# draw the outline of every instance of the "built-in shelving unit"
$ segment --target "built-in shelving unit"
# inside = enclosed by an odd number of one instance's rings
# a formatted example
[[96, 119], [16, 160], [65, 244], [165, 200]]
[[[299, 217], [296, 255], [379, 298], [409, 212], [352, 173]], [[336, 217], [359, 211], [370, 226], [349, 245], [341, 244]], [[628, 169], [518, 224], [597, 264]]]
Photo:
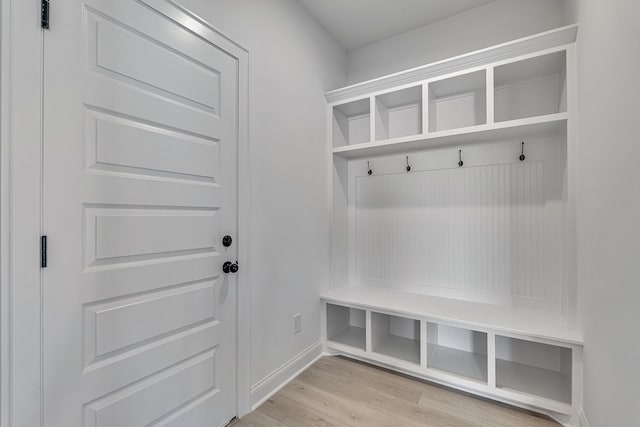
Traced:
[[581, 382], [582, 341], [578, 334], [568, 329], [565, 319], [552, 313], [546, 319], [540, 311], [512, 309], [486, 304], [362, 287], [344, 287], [322, 295], [326, 324], [325, 332], [327, 351], [340, 353], [426, 379], [521, 406], [545, 410], [552, 414], [570, 416], [574, 413]]
[[570, 426], [575, 423], [582, 396], [582, 336], [576, 328], [575, 233], [575, 163], [577, 142], [575, 129], [576, 73], [575, 46], [577, 26], [569, 26], [329, 92], [330, 140], [328, 149], [332, 154], [332, 289], [322, 294], [325, 351], [346, 355], [452, 387], [547, 414]]

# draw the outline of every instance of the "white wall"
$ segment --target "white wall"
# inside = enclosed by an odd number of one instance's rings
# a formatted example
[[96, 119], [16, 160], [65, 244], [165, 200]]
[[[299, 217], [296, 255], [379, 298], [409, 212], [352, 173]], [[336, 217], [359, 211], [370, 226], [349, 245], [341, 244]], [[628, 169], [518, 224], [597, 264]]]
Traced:
[[640, 3], [636, 0], [574, 0], [568, 6], [568, 15], [580, 22], [578, 41], [579, 113], [577, 228], [578, 238], [578, 279], [580, 308], [585, 342], [585, 413], [592, 427], [637, 426], [640, 421], [640, 214], [640, 168], [635, 160], [640, 159], [639, 119], [640, 115], [640, 50], [637, 45], [640, 38]]
[[[336, 42], [326, 33], [296, 0], [179, 0], [181, 4], [209, 22], [250, 51], [250, 122], [252, 209], [251, 283], [240, 284], [252, 288], [252, 350], [251, 379], [255, 384], [304, 350], [320, 340], [320, 314], [319, 291], [329, 283], [328, 162], [325, 91], [343, 85], [346, 77], [346, 55]], [[293, 335], [293, 315], [300, 312], [303, 317], [301, 334]]]
[[432, 24], [421, 27], [349, 52], [348, 57], [348, 83], [355, 83], [411, 68], [540, 32], [559, 27], [565, 24], [563, 7], [566, 0], [497, 0], [486, 5], [455, 15]]

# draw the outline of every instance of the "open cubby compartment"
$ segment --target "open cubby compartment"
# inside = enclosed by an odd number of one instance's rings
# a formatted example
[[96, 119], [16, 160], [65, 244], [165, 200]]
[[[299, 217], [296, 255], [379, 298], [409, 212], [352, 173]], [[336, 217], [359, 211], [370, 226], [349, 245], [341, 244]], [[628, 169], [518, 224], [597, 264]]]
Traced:
[[428, 84], [429, 102], [428, 113], [429, 131], [432, 132], [469, 127], [487, 123], [487, 103], [486, 70], [478, 71], [432, 82]]
[[371, 317], [372, 341], [372, 352], [388, 356], [418, 365], [420, 364], [420, 321], [412, 319], [390, 315], [372, 312]]
[[566, 51], [561, 51], [495, 67], [494, 72], [494, 87], [495, 121], [498, 122], [539, 116], [553, 114], [567, 111], [566, 100]]
[[496, 384], [498, 388], [513, 390], [565, 403], [571, 404], [572, 396], [572, 350], [568, 348], [501, 336], [496, 336]]
[[333, 106], [333, 146], [336, 147], [368, 142], [371, 140], [370, 111], [370, 98], [366, 98], [338, 105]]
[[366, 314], [364, 310], [331, 304], [326, 304], [327, 340], [350, 346], [364, 351], [366, 348]]
[[488, 366], [487, 353], [488, 342], [486, 333], [434, 323], [427, 323], [427, 364], [429, 368], [433, 368], [465, 378], [488, 384]]
[[383, 140], [406, 136], [419, 135], [423, 133], [422, 124], [422, 85], [412, 87], [379, 95], [375, 99], [376, 108], [375, 117], [376, 140]]

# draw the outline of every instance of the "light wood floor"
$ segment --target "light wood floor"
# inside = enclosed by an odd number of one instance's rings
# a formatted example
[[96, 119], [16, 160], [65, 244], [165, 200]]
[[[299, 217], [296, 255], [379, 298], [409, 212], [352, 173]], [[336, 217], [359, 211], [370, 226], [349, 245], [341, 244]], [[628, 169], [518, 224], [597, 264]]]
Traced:
[[232, 427], [246, 427], [365, 426], [412, 426], [449, 427], [486, 426], [514, 427], [533, 426], [559, 426], [555, 422], [534, 414], [451, 390], [446, 388], [400, 375], [362, 363], [339, 357], [323, 357], [256, 410], [234, 423]]

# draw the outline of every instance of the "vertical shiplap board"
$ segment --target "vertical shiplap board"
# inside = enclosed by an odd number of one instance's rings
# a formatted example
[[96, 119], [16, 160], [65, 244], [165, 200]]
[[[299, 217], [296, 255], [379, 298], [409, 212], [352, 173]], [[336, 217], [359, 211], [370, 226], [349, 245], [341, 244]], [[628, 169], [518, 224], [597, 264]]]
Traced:
[[[375, 159], [376, 170], [372, 176], [353, 171], [350, 178], [354, 183], [354, 210], [352, 243], [353, 271], [356, 283], [391, 287], [407, 291], [501, 303], [515, 301], [519, 304], [557, 309], [560, 298], [560, 276], [556, 269], [559, 241], [554, 234], [560, 230], [557, 199], [561, 184], [557, 168], [558, 147], [545, 143], [526, 148], [531, 152], [524, 163], [517, 160], [519, 143], [493, 147], [496, 152], [503, 150], [517, 161], [491, 163], [491, 156], [481, 161], [466, 160], [464, 168], [441, 168], [432, 159], [430, 167], [421, 167], [429, 153], [412, 156], [412, 173], [388, 172], [389, 164], [400, 166], [400, 159]], [[479, 160], [482, 147], [475, 147], [475, 154], [468, 154]]]
[[378, 176], [358, 179], [357, 222], [357, 259], [358, 277], [379, 280], [396, 280], [482, 292], [511, 293], [515, 295], [536, 298], [543, 297], [542, 272], [543, 266], [541, 236], [543, 226], [544, 180], [542, 162], [502, 165]]

